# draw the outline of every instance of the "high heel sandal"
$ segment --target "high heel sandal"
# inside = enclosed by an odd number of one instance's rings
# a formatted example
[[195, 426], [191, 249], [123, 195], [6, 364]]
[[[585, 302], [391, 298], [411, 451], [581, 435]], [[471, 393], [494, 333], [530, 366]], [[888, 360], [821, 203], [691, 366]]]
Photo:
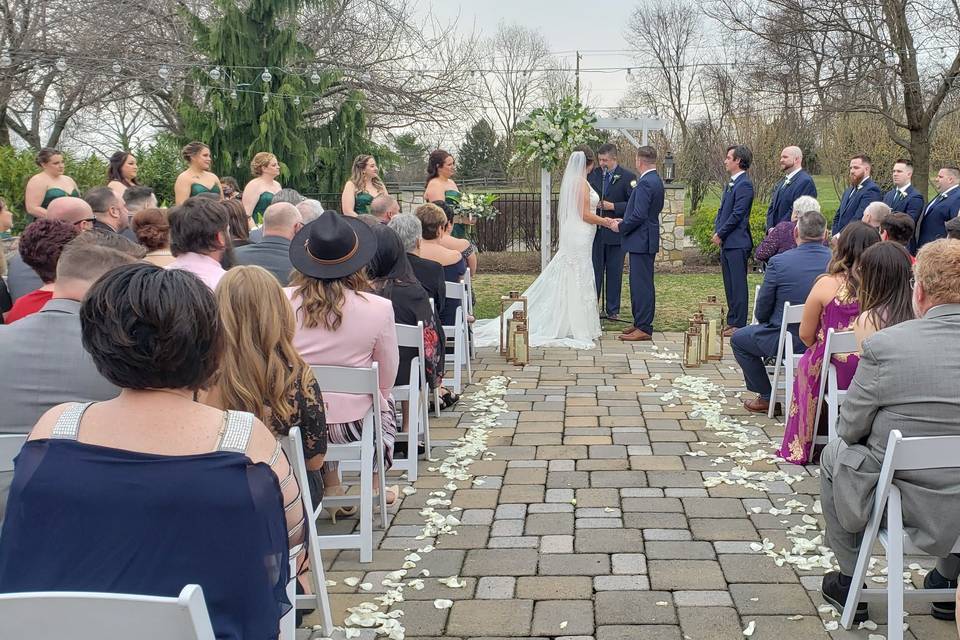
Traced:
[[[399, 498], [400, 492], [398, 484], [392, 486], [386, 487], [387, 498], [386, 504], [388, 508], [392, 507], [397, 504]], [[375, 501], [378, 501], [380, 496], [379, 493], [375, 493], [373, 497]], [[392, 499], [390, 498], [392, 493]]]
[[[338, 517], [351, 517], [356, 516], [358, 509], [355, 504], [350, 506], [341, 506], [326, 509], [334, 526]], [[346, 488], [342, 484], [335, 487], [328, 487], [327, 492], [332, 495], [339, 496], [343, 496], [347, 494]]]

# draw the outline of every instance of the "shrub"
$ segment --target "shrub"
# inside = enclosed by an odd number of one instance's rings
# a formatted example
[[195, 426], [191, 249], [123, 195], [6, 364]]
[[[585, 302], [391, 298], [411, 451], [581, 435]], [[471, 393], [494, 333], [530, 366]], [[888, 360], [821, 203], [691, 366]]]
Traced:
[[[714, 224], [717, 212], [713, 210], [706, 210], [702, 207], [694, 214], [692, 224], [687, 227], [686, 235], [692, 238], [700, 251], [703, 255], [715, 257], [719, 257], [719, 248], [711, 242], [714, 231]], [[750, 220], [751, 233], [755, 247], [761, 242], [765, 235], [766, 211], [767, 207], [766, 203], [759, 203], [755, 201], [752, 208]]]
[[177, 175], [184, 169], [184, 164], [180, 156], [180, 147], [171, 136], [164, 134], [157, 138], [155, 142], [145, 150], [140, 150], [136, 152], [139, 167], [138, 180], [141, 184], [152, 187], [155, 191], [158, 202], [161, 207], [174, 206], [174, 185]]

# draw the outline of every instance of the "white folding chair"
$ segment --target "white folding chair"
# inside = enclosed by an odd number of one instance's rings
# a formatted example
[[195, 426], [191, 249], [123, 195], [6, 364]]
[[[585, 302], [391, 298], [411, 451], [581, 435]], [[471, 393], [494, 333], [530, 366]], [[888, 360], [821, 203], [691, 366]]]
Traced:
[[[920, 437], [904, 438], [899, 430], [891, 430], [889, 437], [874, 499], [874, 509], [862, 540], [852, 583], [840, 622], [846, 630], [851, 628], [858, 603], [887, 600], [888, 640], [903, 640], [903, 612], [905, 599], [915, 602], [953, 602], [957, 589], [903, 589], [904, 555], [925, 555], [923, 551], [917, 549], [903, 529], [901, 493], [893, 481], [897, 472], [940, 469], [960, 469], [960, 436]], [[886, 587], [865, 589], [863, 585], [874, 545], [878, 539], [883, 547], [888, 567]], [[960, 552], [960, 543], [954, 542], [952, 553]]]
[[759, 324], [756, 316], [756, 309], [757, 301], [761, 287], [761, 285], [757, 284], [754, 291], [752, 310], [751, 319], [751, 324]]
[[386, 490], [385, 479], [378, 363], [374, 362], [371, 368], [356, 368], [329, 366], [311, 366], [321, 390], [325, 393], [339, 393], [371, 396], [373, 405], [363, 421], [361, 441], [348, 444], [328, 444], [325, 460], [329, 462], [339, 462], [339, 471], [360, 472], [360, 495], [325, 496], [324, 500], [327, 505], [351, 505], [359, 503], [359, 533], [319, 536], [318, 541], [319, 548], [338, 549], [359, 549], [360, 561], [364, 563], [372, 561], [373, 541], [372, 535], [373, 519], [373, 480], [374, 454], [380, 471], [378, 475], [379, 503], [382, 527], [387, 528]]
[[[324, 636], [332, 636], [333, 623], [321, 553], [320, 537], [317, 532], [316, 521], [324, 506], [320, 503], [315, 510], [312, 506], [312, 497], [299, 427], [292, 427], [282, 443], [300, 487], [304, 508], [306, 524], [306, 545], [310, 570], [310, 578], [313, 594], [295, 595], [295, 579], [291, 581], [291, 586], [294, 590], [291, 602], [295, 602], [295, 608], [300, 608], [301, 602], [308, 608], [314, 607], [322, 613]], [[291, 557], [292, 576], [296, 577], [295, 559]], [[293, 556], [298, 550], [291, 550]]]
[[[776, 356], [771, 375], [771, 367], [767, 367], [768, 375], [771, 379], [771, 396], [768, 416], [771, 420], [774, 416], [776, 403], [781, 385], [784, 391], [783, 395], [784, 399], [784, 417], [788, 416], [792, 400], [793, 386], [797, 357], [795, 353], [795, 344], [793, 334], [789, 332], [789, 325], [801, 323], [804, 305], [793, 305], [787, 300], [784, 305]], [[784, 371], [784, 380], [778, 379], [781, 365]]]
[[454, 326], [443, 326], [447, 344], [453, 346], [453, 354], [445, 354], [445, 364], [452, 364], [454, 371], [454, 393], [459, 395], [462, 391], [462, 370], [466, 366], [468, 382], [472, 382], [472, 367], [467, 351], [467, 332], [465, 315], [464, 296], [465, 286], [461, 283], [446, 282], [446, 297], [462, 301], [456, 313]]
[[24, 434], [4, 434], [0, 436], [0, 472], [12, 472], [14, 469], [14, 458], [18, 455], [26, 440], [27, 436]]
[[[465, 318], [474, 317], [472, 279], [471, 270], [467, 268], [463, 279], [464, 291], [463, 305], [465, 309]], [[466, 334], [468, 345], [468, 362], [477, 357], [473, 334], [468, 321], [466, 327]], [[472, 383], [472, 375], [470, 380]]]
[[[834, 355], [858, 352], [856, 337], [853, 331], [839, 332], [829, 328], [827, 334], [820, 379], [816, 418], [814, 424], [816, 429], [819, 424], [823, 401], [828, 404], [828, 442], [833, 440], [837, 437], [836, 430], [839, 412], [839, 408], [846, 396], [848, 391], [837, 389], [837, 373], [836, 368], [832, 361]], [[815, 442], [822, 442], [821, 438]]]
[[167, 597], [89, 592], [32, 592], [0, 594], [0, 639], [61, 640], [65, 635], [74, 640], [171, 640], [215, 640], [201, 586], [193, 584], [184, 586], [178, 597]]
[[408, 384], [395, 386], [391, 393], [397, 402], [403, 401], [407, 403], [408, 427], [405, 431], [398, 430], [397, 441], [407, 441], [407, 458], [394, 456], [394, 468], [407, 471], [409, 480], [414, 483], [418, 478], [418, 443], [422, 434], [425, 450], [430, 451], [429, 426], [429, 389], [426, 376], [423, 323], [421, 320], [416, 326], [396, 324], [396, 328], [399, 347], [417, 348], [418, 356], [411, 361]]

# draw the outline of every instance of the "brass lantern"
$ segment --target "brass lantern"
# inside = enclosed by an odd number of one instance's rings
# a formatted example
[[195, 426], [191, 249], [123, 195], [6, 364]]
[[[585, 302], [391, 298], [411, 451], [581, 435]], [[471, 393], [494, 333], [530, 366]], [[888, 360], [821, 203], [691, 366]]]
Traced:
[[515, 304], [520, 304], [523, 317], [527, 318], [527, 299], [520, 295], [519, 291], [510, 291], [507, 296], [501, 296], [500, 301], [500, 351], [501, 355], [507, 355], [510, 342], [508, 338], [508, 326], [509, 320], [507, 315], [510, 308]]
[[517, 328], [520, 324], [525, 322], [525, 316], [523, 311], [517, 310], [513, 312], [511, 319], [507, 319], [506, 349], [506, 358], [508, 362], [512, 362], [516, 358], [515, 347], [515, 336]]
[[685, 334], [684, 349], [684, 366], [687, 368], [698, 368], [701, 363], [700, 356], [701, 350], [702, 336], [700, 331], [702, 324], [691, 321], [689, 328]]
[[693, 318], [689, 319], [690, 325], [697, 324], [700, 337], [700, 344], [699, 361], [702, 363], [707, 362], [709, 358], [708, 343], [707, 337], [709, 328], [708, 322], [707, 321], [702, 313], [698, 311], [693, 314]]
[[707, 323], [707, 347], [708, 359], [716, 361], [721, 360], [723, 356], [723, 338], [724, 322], [726, 315], [726, 310], [723, 303], [719, 302], [716, 296], [708, 296], [706, 301], [700, 304], [700, 310], [704, 317]]
[[523, 366], [529, 363], [529, 340], [527, 324], [525, 319], [517, 322], [514, 334], [513, 347], [514, 355], [513, 364], [519, 366]]

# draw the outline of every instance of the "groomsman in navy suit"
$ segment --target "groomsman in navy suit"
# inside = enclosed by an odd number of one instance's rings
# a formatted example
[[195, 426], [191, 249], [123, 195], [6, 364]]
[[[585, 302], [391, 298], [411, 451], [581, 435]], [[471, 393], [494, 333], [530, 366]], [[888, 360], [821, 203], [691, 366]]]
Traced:
[[622, 238], [622, 245], [629, 252], [630, 268], [629, 281], [633, 324], [622, 332], [618, 339], [625, 341], [651, 341], [655, 310], [654, 261], [659, 250], [660, 230], [660, 217], [664, 204], [664, 186], [656, 170], [657, 152], [652, 146], [642, 146], [637, 150], [636, 167], [639, 176], [634, 187], [618, 230]]
[[924, 197], [912, 184], [913, 166], [911, 161], [907, 159], [898, 159], [893, 166], [892, 175], [894, 187], [884, 195], [883, 202], [889, 206], [893, 212], [907, 213], [913, 220], [915, 224], [924, 210]]
[[724, 167], [731, 177], [725, 185], [720, 207], [715, 220], [715, 232], [711, 241], [720, 247], [720, 253], [723, 281], [728, 308], [727, 323], [723, 336], [732, 336], [735, 329], [747, 325], [748, 290], [747, 279], [748, 259], [753, 247], [753, 243], [750, 231], [750, 216], [754, 195], [753, 185], [746, 171], [752, 164], [752, 152], [744, 145], [729, 146], [724, 161]]
[[779, 163], [785, 177], [775, 186], [773, 195], [766, 214], [766, 226], [767, 232], [781, 222], [791, 218], [793, 204], [797, 198], [805, 195], [817, 198], [817, 190], [812, 177], [802, 167], [802, 150], [796, 146], [791, 146], [783, 149], [780, 155]]
[[914, 254], [925, 244], [934, 240], [947, 237], [945, 223], [949, 220], [957, 217], [960, 212], [960, 168], [953, 166], [945, 166], [940, 169], [935, 180], [939, 195], [933, 198], [921, 215], [916, 226], [912, 249]]
[[[618, 164], [618, 150], [614, 144], [607, 143], [600, 146], [598, 150], [599, 165], [588, 175], [588, 182], [601, 198], [596, 214], [602, 217], [622, 219], [633, 188], [631, 185], [636, 177], [632, 172]], [[594, 239], [593, 250], [593, 262], [597, 295], [603, 291], [605, 285], [604, 317], [617, 320], [619, 315], [625, 250], [622, 246], [620, 234], [604, 227], [599, 227]]]
[[883, 200], [880, 188], [870, 177], [872, 167], [870, 158], [863, 154], [851, 158], [849, 168], [849, 181], [850, 185], [844, 192], [837, 212], [834, 219], [831, 233], [836, 237], [846, 225], [855, 220], [862, 220], [864, 209], [872, 202]]

